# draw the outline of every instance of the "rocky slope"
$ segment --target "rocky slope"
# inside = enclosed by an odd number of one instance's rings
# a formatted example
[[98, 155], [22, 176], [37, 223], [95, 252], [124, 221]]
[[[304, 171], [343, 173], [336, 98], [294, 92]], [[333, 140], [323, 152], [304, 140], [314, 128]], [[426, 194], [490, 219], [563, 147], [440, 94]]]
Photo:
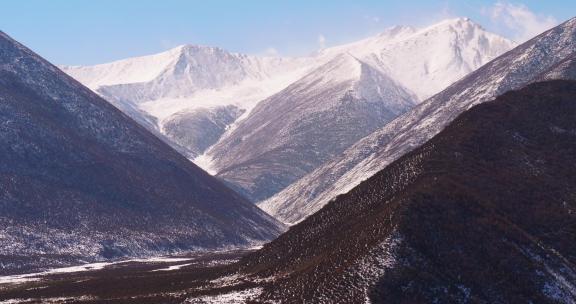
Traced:
[[269, 240], [279, 234], [283, 228], [277, 222], [240, 196], [203, 171], [103, 99], [22, 45], [0, 31], [0, 156], [0, 274], [12, 270], [24, 271], [31, 267], [40, 267], [71, 262], [166, 253], [182, 250], [246, 245]]
[[516, 89], [538, 80], [555, 78], [572, 79], [575, 71], [571, 69], [576, 47], [576, 19], [572, 19], [540, 35], [487, 64], [421, 104], [416, 108], [359, 141], [337, 157], [323, 165], [268, 200], [258, 204], [261, 208], [285, 222], [295, 223], [318, 210], [338, 194], [345, 193], [407, 152], [419, 146], [443, 129], [446, 125], [461, 113], [474, 105], [487, 101], [509, 90]]
[[461, 115], [435, 137], [391, 164], [346, 194], [342, 195], [259, 251], [242, 260], [243, 277], [261, 283], [264, 288], [256, 302], [277, 301], [284, 303], [490, 303], [575, 303], [576, 296], [576, 203], [576, 81], [554, 81], [534, 84], [518, 91], [508, 92], [494, 101], [478, 105]]

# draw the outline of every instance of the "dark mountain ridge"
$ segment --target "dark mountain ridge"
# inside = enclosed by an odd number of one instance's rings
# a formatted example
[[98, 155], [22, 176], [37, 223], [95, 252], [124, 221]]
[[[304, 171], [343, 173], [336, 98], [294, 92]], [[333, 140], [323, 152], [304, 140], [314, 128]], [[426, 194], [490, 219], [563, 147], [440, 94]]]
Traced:
[[0, 241], [1, 273], [17, 269], [22, 272], [30, 267], [66, 264], [72, 262], [128, 256], [139, 256], [202, 248], [219, 248], [223, 246], [243, 246], [271, 239], [281, 233], [281, 226], [273, 219], [189, 161], [107, 102], [16, 41], [0, 31]]

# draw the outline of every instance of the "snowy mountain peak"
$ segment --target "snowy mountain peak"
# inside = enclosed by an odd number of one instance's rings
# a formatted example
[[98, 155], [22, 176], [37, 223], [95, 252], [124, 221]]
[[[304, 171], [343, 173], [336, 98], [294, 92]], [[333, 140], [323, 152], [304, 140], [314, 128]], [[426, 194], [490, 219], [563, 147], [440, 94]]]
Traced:
[[405, 36], [410, 35], [416, 32], [417, 28], [411, 26], [397, 25], [386, 29], [375, 37], [379, 38], [377, 39], [391, 39]]
[[362, 70], [361, 68], [362, 64], [355, 56], [348, 52], [341, 53], [326, 63], [320, 66], [302, 78], [299, 82], [310, 83], [313, 81], [318, 81], [323, 83], [340, 82], [347, 80], [354, 80], [360, 77]]
[[183, 44], [172, 49], [170, 50], [175, 51], [183, 52], [198, 51], [202, 50], [209, 51], [224, 51], [224, 50], [218, 47], [214, 46], [210, 46], [191, 44]]
[[405, 87], [416, 93], [420, 100], [424, 100], [448, 85], [474, 70], [515, 46], [514, 42], [489, 32], [468, 18], [456, 18], [443, 21], [428, 27], [419, 29], [403, 26], [389, 28], [379, 35], [356, 42], [323, 50], [319, 55], [320, 58], [332, 58], [342, 53], [348, 53], [362, 60], [380, 68]]
[[455, 33], [464, 37], [465, 38], [473, 38], [473, 34], [480, 35], [486, 35], [494, 37], [498, 35], [496, 35], [488, 32], [479, 24], [466, 17], [461, 18], [449, 19], [420, 30], [420, 33], [425, 33], [429, 34], [433, 33], [440, 34], [450, 32]]
[[435, 24], [436, 25], [432, 25], [432, 27], [437, 26], [449, 25], [456, 26], [464, 26], [481, 27], [480, 25], [469, 18], [467, 17], [457, 17], [455, 18], [447, 19]]
[[188, 60], [199, 61], [197, 56], [213, 56], [222, 59], [229, 59], [227, 60], [236, 59], [247, 59], [249, 56], [242, 54], [237, 53], [229, 52], [219, 47], [189, 44], [185, 44], [171, 50], [172, 52], [177, 53], [180, 59], [184, 58]]

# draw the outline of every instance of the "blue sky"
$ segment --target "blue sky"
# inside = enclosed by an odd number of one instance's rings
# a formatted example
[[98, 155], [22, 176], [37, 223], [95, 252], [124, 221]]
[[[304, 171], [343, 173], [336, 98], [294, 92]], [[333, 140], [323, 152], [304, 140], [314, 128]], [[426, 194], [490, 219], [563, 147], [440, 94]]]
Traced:
[[352, 41], [375, 34], [390, 26], [398, 24], [424, 26], [443, 19], [460, 16], [469, 17], [491, 30], [516, 40], [523, 40], [535, 33], [576, 15], [576, 0], [541, 1], [499, 1], [461, 0], [457, 1], [411, 0], [394, 1], [358, 0], [349, 1], [295, 0], [288, 1], [278, 0], [212, 0], [208, 1], [160, 0], [102, 0], [94, 1], [52, 0], [4, 0], [0, 13], [0, 29], [17, 39], [56, 64], [96, 64], [124, 58], [155, 53], [182, 44], [197, 44], [218, 46], [231, 51], [256, 54], [304, 55], [324, 46], [329, 46]]

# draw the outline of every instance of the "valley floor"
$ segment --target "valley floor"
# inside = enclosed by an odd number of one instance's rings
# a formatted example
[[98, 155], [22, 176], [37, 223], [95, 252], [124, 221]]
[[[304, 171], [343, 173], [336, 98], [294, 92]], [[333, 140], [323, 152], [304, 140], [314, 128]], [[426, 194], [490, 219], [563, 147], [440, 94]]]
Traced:
[[229, 266], [254, 250], [252, 249], [197, 253], [181, 256], [134, 260], [111, 263], [99, 263], [53, 270], [41, 273], [0, 277], [0, 304], [33, 303], [211, 303], [243, 303], [260, 294], [262, 282], [252, 281], [234, 274]]

